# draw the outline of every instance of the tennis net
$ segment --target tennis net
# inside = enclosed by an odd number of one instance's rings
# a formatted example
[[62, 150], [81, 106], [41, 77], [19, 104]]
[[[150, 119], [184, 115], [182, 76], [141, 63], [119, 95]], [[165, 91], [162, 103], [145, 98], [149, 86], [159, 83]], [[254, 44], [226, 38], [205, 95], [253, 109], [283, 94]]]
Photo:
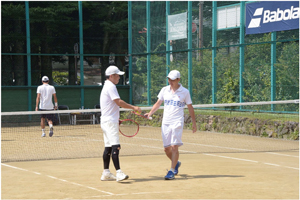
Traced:
[[[193, 134], [191, 130], [192, 123], [187, 109], [185, 110], [184, 125], [182, 140], [184, 144], [180, 149], [180, 153], [253, 152], [299, 151], [299, 100], [290, 100], [288, 101], [262, 102], [242, 103], [224, 104], [194, 105], [198, 131]], [[32, 111], [22, 112], [1, 112], [1, 162], [7, 162], [41, 160], [82, 158], [101, 157], [103, 152], [104, 146], [102, 131], [100, 125], [100, 109], [89, 109], [85, 110]], [[122, 148], [120, 156], [145, 155], [153, 155], [164, 154], [160, 127], [163, 115], [163, 106], [153, 116], [153, 120], [148, 120], [133, 114], [130, 110], [121, 109], [120, 119], [130, 118], [136, 121], [140, 124], [140, 129], [138, 134], [132, 138], [126, 138], [120, 134], [120, 141]], [[49, 138], [49, 125], [45, 127], [46, 137], [41, 137], [42, 133], [40, 125], [40, 118], [41, 114], [54, 114], [54, 135]], [[149, 111], [152, 107], [142, 107], [143, 113]]]

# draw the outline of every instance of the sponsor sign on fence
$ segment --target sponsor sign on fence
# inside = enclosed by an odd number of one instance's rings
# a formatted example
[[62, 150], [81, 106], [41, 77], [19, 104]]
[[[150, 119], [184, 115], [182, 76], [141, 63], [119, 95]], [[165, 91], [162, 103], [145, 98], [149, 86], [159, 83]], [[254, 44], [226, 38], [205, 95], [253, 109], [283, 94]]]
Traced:
[[187, 12], [184, 12], [184, 13], [173, 15], [168, 15], [168, 40], [175, 40], [187, 38]]
[[250, 3], [246, 4], [246, 34], [250, 34], [265, 33], [269, 32], [295, 29], [299, 29], [299, 1], [263, 1], [255, 3]]

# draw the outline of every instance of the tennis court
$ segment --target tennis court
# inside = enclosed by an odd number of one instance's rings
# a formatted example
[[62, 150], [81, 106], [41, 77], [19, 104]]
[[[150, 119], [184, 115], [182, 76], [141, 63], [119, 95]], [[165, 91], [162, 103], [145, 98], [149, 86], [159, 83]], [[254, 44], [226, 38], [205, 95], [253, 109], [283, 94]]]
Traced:
[[[171, 162], [164, 155], [159, 127], [140, 127], [140, 131], [137, 136], [130, 138], [121, 137], [121, 169], [131, 177], [122, 183], [100, 181], [101, 174], [103, 169], [101, 156], [104, 149], [101, 130], [99, 125], [78, 125], [76, 126], [56, 126], [53, 137], [40, 138], [40, 127], [31, 127], [25, 131], [20, 128], [12, 134], [9, 128], [2, 127], [2, 199], [299, 199], [299, 142], [295, 141], [256, 137], [251, 136], [197, 131], [194, 135], [191, 130], [184, 130], [183, 137], [184, 144], [180, 149], [180, 158], [182, 165], [179, 169], [179, 174], [175, 180], [169, 181], [163, 180]], [[111, 171], [116, 172], [111, 162]]]

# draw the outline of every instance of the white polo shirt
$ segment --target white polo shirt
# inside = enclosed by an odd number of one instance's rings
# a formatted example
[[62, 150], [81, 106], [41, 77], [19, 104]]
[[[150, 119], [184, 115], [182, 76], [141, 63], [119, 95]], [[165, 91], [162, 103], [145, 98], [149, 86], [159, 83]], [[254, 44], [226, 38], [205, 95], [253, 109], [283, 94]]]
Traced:
[[110, 80], [106, 80], [102, 89], [100, 96], [100, 100], [101, 116], [101, 123], [106, 123], [104, 122], [110, 121], [116, 123], [120, 122], [119, 121], [119, 106], [113, 101], [116, 99], [120, 99], [120, 97], [117, 90], [116, 85], [111, 82]]
[[184, 122], [184, 109], [185, 105], [193, 104], [192, 103], [189, 91], [180, 84], [180, 87], [174, 92], [176, 93], [172, 93], [170, 86], [166, 86], [162, 88], [158, 95], [158, 99], [164, 101], [164, 103], [163, 124], [172, 124], [176, 122]]
[[48, 84], [44, 84], [39, 86], [38, 85], [37, 91], [40, 95], [40, 99], [39, 108], [41, 109], [50, 110], [54, 109], [54, 106], [52, 101], [52, 97], [56, 92], [54, 87]]

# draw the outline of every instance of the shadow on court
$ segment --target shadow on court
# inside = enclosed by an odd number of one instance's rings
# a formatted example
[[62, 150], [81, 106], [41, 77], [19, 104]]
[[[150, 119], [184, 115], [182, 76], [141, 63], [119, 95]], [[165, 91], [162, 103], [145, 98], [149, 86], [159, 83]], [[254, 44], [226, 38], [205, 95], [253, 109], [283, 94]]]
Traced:
[[[174, 180], [165, 180], [166, 181], [186, 180], [189, 179], [200, 179], [217, 178], [240, 178], [245, 176], [237, 175], [197, 175], [179, 174], [181, 175], [177, 175]], [[126, 184], [130, 184], [136, 182], [144, 182], [155, 181], [164, 180], [164, 176], [151, 176], [147, 178], [131, 178], [127, 181], [121, 182], [119, 183]]]

